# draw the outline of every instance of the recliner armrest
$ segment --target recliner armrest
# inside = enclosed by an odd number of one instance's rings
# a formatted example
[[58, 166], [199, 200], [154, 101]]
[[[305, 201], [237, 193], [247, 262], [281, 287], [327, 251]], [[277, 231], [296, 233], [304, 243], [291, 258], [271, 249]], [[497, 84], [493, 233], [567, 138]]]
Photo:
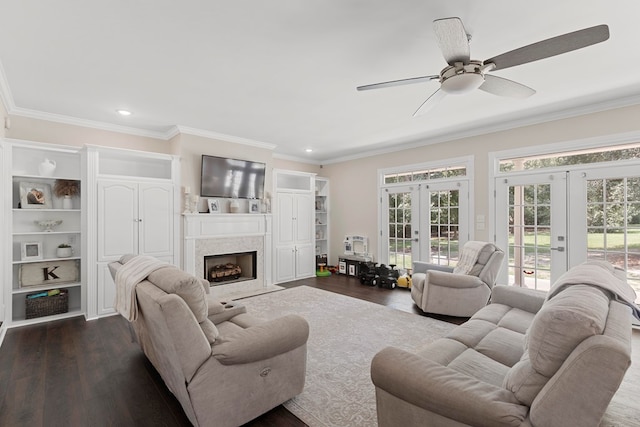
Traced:
[[412, 353], [393, 347], [387, 347], [376, 354], [371, 363], [371, 377], [375, 386], [398, 398], [424, 409], [462, 423], [479, 427], [510, 426], [520, 426], [527, 416], [529, 408], [519, 403], [509, 390], [484, 382]]
[[452, 272], [454, 268], [452, 267], [433, 264], [421, 261], [413, 261], [413, 273], [425, 273], [428, 271], [435, 271]]
[[510, 307], [517, 308], [532, 313], [537, 313], [542, 306], [546, 298], [547, 293], [543, 291], [504, 285], [498, 285], [493, 287], [491, 297], [490, 299], [491, 303], [497, 303], [506, 305]]
[[438, 286], [453, 288], [474, 288], [480, 286], [488, 286], [481, 280], [475, 276], [442, 272], [443, 271], [428, 271], [425, 279], [428, 284]]
[[212, 346], [212, 354], [221, 364], [228, 365], [249, 363], [270, 358], [287, 352], [306, 344], [309, 333], [309, 325], [305, 319], [297, 315], [288, 315], [250, 327], [226, 337], [217, 340]]

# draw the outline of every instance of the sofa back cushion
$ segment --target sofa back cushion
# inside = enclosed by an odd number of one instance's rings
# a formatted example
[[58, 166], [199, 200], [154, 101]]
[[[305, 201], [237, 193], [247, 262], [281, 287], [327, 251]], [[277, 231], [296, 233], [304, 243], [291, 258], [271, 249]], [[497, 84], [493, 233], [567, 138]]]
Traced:
[[600, 289], [586, 285], [573, 285], [546, 301], [536, 315], [525, 336], [525, 351], [521, 359], [507, 374], [503, 383], [505, 387], [512, 391], [521, 402], [530, 405], [538, 393], [550, 378], [554, 375], [577, 346], [588, 337], [602, 334], [605, 328], [609, 307], [609, 299]]
[[208, 318], [208, 299], [203, 285], [199, 279], [192, 275], [172, 266], [156, 270], [148, 276], [148, 280], [167, 294], [175, 294], [181, 297], [186, 303], [194, 315], [202, 330], [211, 345], [219, 335], [217, 328]]

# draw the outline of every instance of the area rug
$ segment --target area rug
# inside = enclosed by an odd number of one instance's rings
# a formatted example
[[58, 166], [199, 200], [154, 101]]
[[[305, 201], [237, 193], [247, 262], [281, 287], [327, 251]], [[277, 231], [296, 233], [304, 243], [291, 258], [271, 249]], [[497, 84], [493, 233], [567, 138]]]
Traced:
[[287, 409], [311, 427], [376, 426], [375, 390], [370, 378], [370, 364], [374, 355], [386, 346], [393, 346], [408, 350], [413, 350], [448, 333], [455, 325], [330, 292], [304, 286], [294, 288], [241, 300], [251, 314], [266, 320], [288, 314], [300, 314], [310, 323], [310, 334], [308, 345], [307, 373], [305, 389], [300, 395], [284, 404]]
[[[370, 363], [374, 355], [383, 348], [390, 345], [411, 351], [448, 333], [455, 325], [318, 289], [303, 286], [241, 300], [251, 314], [266, 320], [289, 314], [298, 314], [306, 318], [310, 325], [310, 334], [308, 345], [307, 377], [304, 391], [298, 396], [284, 404], [287, 409], [311, 427], [376, 426], [375, 390], [370, 378]], [[634, 330], [632, 342], [632, 363], [619, 390], [614, 397], [599, 427], [640, 427], [640, 404], [637, 399], [640, 394], [640, 330]]]

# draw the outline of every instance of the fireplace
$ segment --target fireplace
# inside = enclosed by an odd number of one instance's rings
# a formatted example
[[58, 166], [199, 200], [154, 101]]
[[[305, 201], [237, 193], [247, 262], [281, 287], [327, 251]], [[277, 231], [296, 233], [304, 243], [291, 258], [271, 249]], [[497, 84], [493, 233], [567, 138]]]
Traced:
[[[273, 287], [271, 283], [271, 215], [255, 214], [221, 214], [184, 214], [184, 226], [183, 269], [199, 278], [208, 279], [211, 267], [230, 263], [239, 266], [241, 273], [237, 280], [210, 281], [211, 285], [210, 290], [213, 298], [228, 298], [245, 296], [269, 290]], [[206, 261], [207, 257], [215, 257], [215, 261]], [[250, 262], [245, 255], [252, 253]]]
[[236, 282], [256, 279], [257, 259], [257, 251], [249, 251], [251, 252], [221, 254], [204, 256], [204, 277], [209, 281], [212, 286], [227, 284]]

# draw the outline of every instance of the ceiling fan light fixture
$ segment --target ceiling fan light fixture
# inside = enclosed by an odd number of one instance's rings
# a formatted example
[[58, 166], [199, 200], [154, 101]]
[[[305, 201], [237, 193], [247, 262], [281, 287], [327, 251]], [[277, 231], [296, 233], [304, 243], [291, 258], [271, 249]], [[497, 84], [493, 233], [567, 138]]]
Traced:
[[449, 94], [455, 94], [460, 95], [469, 93], [479, 88], [484, 82], [484, 77], [480, 74], [470, 73], [466, 73], [451, 77], [443, 81], [441, 86], [442, 90]]
[[451, 66], [444, 69], [441, 74], [441, 89], [448, 94], [460, 95], [469, 93], [479, 88], [484, 82], [484, 76], [481, 69], [481, 64], [477, 61], [470, 61], [470, 63], [465, 65], [457, 63], [455, 66]]

